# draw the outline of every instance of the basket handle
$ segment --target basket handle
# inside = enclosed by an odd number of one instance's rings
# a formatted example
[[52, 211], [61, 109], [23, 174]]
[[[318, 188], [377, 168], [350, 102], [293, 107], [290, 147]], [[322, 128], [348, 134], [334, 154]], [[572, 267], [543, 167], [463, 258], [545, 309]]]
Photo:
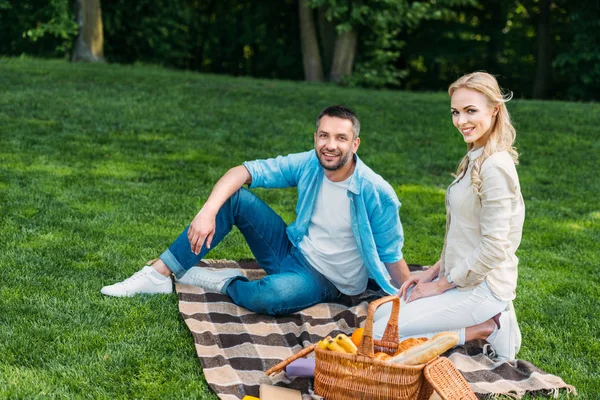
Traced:
[[397, 346], [399, 342], [398, 319], [400, 308], [400, 298], [396, 295], [390, 295], [371, 302], [368, 308], [365, 328], [360, 345], [358, 349], [357, 354], [361, 356], [374, 357], [373, 334], [373, 325], [375, 312], [378, 307], [388, 302], [392, 301], [392, 311], [382, 338], [380, 342], [386, 342]]
[[269, 376], [274, 373], [278, 372], [284, 368], [292, 362], [309, 354], [317, 347], [317, 344], [312, 344], [311, 346], [307, 347], [295, 354], [291, 356], [267, 370], [265, 374]]

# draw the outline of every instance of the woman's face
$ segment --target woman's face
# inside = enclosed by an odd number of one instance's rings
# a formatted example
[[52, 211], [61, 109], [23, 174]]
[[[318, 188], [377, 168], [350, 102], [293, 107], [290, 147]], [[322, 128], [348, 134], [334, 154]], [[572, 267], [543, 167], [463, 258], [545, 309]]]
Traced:
[[459, 88], [454, 91], [451, 98], [451, 109], [453, 124], [461, 133], [466, 143], [473, 143], [475, 149], [485, 146], [491, 132], [491, 127], [499, 107], [491, 107], [489, 104], [485, 95], [475, 90], [464, 88]]

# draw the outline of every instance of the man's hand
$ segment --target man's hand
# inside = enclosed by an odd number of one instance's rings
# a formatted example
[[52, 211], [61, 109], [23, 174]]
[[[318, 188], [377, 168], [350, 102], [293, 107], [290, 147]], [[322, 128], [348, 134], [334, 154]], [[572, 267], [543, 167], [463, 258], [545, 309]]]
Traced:
[[204, 243], [209, 250], [216, 228], [216, 216], [219, 210], [228, 199], [245, 184], [250, 184], [252, 181], [249, 171], [242, 165], [231, 169], [218, 180], [206, 202], [191, 223], [188, 232], [188, 237], [192, 252], [198, 256]]
[[202, 245], [206, 243], [206, 248], [209, 249], [215, 232], [216, 224], [215, 220], [216, 216], [214, 213], [207, 211], [203, 208], [198, 213], [191, 223], [188, 232], [188, 238], [190, 242], [191, 250], [194, 254], [198, 255], [202, 249]]

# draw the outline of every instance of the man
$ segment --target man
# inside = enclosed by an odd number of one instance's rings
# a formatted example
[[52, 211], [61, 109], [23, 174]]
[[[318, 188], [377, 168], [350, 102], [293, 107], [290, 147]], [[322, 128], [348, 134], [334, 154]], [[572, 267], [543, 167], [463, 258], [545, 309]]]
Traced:
[[[390, 280], [398, 287], [411, 275], [402, 255], [403, 233], [398, 213], [400, 203], [391, 186], [363, 163], [356, 154], [360, 143], [360, 122], [352, 110], [342, 106], [331, 106], [322, 111], [317, 119], [314, 140], [315, 150], [271, 159], [246, 162], [229, 170], [215, 185], [207, 201], [188, 227], [152, 266], [147, 266], [123, 282], [102, 288], [102, 294], [113, 296], [129, 296], [139, 293], [170, 293], [172, 289], [170, 275], [174, 274], [176, 282], [190, 284], [229, 295], [233, 302], [254, 312], [272, 315], [288, 314], [322, 302], [329, 302], [343, 294], [354, 295], [363, 293], [371, 276], [389, 294], [397, 292]], [[250, 281], [235, 269], [216, 271], [194, 266], [229, 233], [233, 225], [239, 228], [259, 264], [268, 274], [258, 281]], [[252, 187], [276, 188], [298, 187], [297, 219], [289, 226], [265, 203], [249, 191], [241, 187], [246, 184]]]

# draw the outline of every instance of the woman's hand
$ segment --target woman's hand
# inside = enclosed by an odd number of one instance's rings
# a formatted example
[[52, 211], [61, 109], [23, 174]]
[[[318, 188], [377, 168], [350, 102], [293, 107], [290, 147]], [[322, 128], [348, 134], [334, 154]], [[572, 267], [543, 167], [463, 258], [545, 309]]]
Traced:
[[429, 268], [424, 272], [413, 275], [411, 275], [409, 279], [405, 281], [403, 285], [399, 288], [398, 296], [402, 298], [406, 301], [407, 297], [408, 290], [414, 285], [418, 285], [426, 283], [431, 281], [437, 277], [438, 275], [439, 268], [437, 264], [433, 267]]
[[398, 296], [406, 301], [407, 299], [407, 293], [410, 288], [415, 285], [418, 285], [421, 279], [423, 278], [418, 275], [414, 275], [416, 276], [412, 276], [402, 284], [398, 292]]
[[413, 289], [408, 299], [405, 299], [407, 303], [409, 303], [420, 298], [423, 298], [437, 295], [443, 293], [444, 290], [440, 289], [438, 284], [439, 280], [434, 282], [425, 282], [417, 284]]
[[411, 293], [409, 298], [404, 300], [408, 303], [421, 298], [429, 297], [441, 294], [447, 290], [454, 288], [455, 286], [451, 284], [443, 277], [437, 281], [429, 282], [423, 282], [418, 283]]
[[209, 249], [215, 232], [216, 224], [215, 220], [217, 215], [208, 211], [202, 208], [190, 224], [187, 235], [190, 242], [191, 251], [198, 256], [202, 248], [203, 244], [206, 244], [206, 248]]

